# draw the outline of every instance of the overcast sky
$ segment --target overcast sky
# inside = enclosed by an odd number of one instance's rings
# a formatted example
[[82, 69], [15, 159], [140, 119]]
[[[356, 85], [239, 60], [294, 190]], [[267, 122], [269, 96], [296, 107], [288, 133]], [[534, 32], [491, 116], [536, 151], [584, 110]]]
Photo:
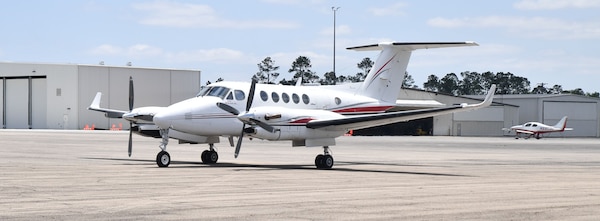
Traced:
[[340, 7], [336, 14], [336, 70], [339, 75], [353, 75], [360, 70], [355, 65], [365, 57], [376, 59], [377, 53], [349, 51], [344, 48], [387, 41], [475, 41], [481, 45], [476, 47], [419, 50], [414, 53], [407, 69], [421, 88], [428, 75], [435, 74], [441, 77], [451, 72], [475, 71], [510, 72], [529, 79], [533, 88], [539, 83], [546, 83], [548, 87], [559, 83], [565, 89], [581, 88], [586, 92], [600, 91], [600, 0], [505, 0], [501, 1], [459, 0], [448, 1], [418, 0], [411, 1], [305, 0], [155, 1], [129, 1], [113, 0], [91, 1], [34, 1], [24, 0], [4, 2], [0, 8], [0, 61], [21, 62], [94, 64], [104, 61], [106, 65], [122, 66], [131, 61], [134, 66], [201, 70], [203, 82], [221, 77], [227, 80], [248, 81], [257, 70], [257, 64], [269, 55], [280, 68], [280, 79], [293, 76], [287, 72], [293, 60], [302, 55], [310, 58], [314, 70], [320, 76], [333, 69], [333, 6]]

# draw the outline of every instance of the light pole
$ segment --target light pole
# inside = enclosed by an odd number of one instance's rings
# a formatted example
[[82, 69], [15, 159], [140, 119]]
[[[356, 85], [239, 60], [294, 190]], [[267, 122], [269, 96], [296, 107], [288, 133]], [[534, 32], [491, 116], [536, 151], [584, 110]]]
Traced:
[[[337, 7], [333, 6], [332, 9], [334, 15], [333, 18], [333, 72], [335, 78], [336, 76], [336, 58], [335, 60], [336, 54], [336, 11], [341, 7]], [[334, 79], [334, 83], [336, 80], [337, 79]]]

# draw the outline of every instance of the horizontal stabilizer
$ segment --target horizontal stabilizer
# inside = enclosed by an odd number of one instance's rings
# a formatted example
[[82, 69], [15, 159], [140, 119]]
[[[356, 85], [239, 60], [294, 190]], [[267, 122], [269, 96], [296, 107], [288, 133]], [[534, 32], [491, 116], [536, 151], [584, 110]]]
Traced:
[[366, 45], [346, 48], [349, 50], [363, 51], [367, 51], [382, 50], [384, 46], [390, 46], [402, 49], [403, 50], [410, 51], [420, 49], [439, 48], [450, 47], [473, 46], [478, 46], [478, 44], [472, 41], [467, 41], [463, 42], [387, 42], [376, 44]]

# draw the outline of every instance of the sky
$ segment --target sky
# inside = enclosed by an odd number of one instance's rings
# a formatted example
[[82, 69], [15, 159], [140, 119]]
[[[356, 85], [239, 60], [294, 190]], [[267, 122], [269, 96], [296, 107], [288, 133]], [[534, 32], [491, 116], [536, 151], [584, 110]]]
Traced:
[[105, 65], [123, 66], [130, 62], [137, 67], [169, 68], [201, 70], [203, 82], [216, 80], [247, 81], [258, 71], [257, 64], [268, 56], [280, 67], [277, 81], [293, 77], [288, 71], [297, 56], [306, 56], [311, 60], [312, 68], [319, 76], [333, 70], [334, 32], [334, 6], [335, 10], [335, 68], [338, 75], [354, 75], [359, 71], [357, 65], [365, 56], [375, 60], [379, 53], [350, 51], [344, 48], [390, 41], [411, 42], [474, 41], [481, 46], [422, 50], [414, 51], [407, 70], [421, 89], [428, 75], [434, 74], [441, 78], [449, 73], [472, 72], [508, 72], [529, 79], [532, 88], [542, 83], [547, 87], [560, 84], [566, 90], [580, 88], [587, 92], [600, 92], [600, 0], [498, 0], [494, 1], [464, 0], [445, 1], [441, 0], [380, 0], [370, 1], [348, 0], [238, 0], [216, 1], [156, 0], [123, 1], [119, 0], [86, 1], [64, 0], [46, 1], [25, 0], [4, 2], [0, 8], [0, 61], [69, 64], [98, 64], [102, 61]]

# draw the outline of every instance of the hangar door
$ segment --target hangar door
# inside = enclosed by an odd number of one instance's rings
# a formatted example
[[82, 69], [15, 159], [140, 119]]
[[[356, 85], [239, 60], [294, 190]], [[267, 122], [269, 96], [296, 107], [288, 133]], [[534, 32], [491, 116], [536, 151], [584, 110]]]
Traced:
[[502, 136], [504, 132], [500, 129], [504, 127], [504, 107], [499, 107], [493, 106], [473, 111], [453, 113], [453, 123], [452, 128], [454, 136]]
[[12, 129], [31, 129], [46, 128], [46, 76], [21, 76], [19, 77], [2, 77], [2, 94], [1, 92], [2, 98], [1, 106], [2, 112], [2, 122], [3, 128]]
[[595, 137], [598, 131], [598, 116], [597, 103], [593, 102], [569, 102], [543, 101], [543, 123], [549, 125], [554, 125], [564, 116], [568, 116], [567, 127], [574, 128], [574, 130], [560, 133], [551, 133], [544, 136], [551, 136], [560, 137], [564, 136]]

